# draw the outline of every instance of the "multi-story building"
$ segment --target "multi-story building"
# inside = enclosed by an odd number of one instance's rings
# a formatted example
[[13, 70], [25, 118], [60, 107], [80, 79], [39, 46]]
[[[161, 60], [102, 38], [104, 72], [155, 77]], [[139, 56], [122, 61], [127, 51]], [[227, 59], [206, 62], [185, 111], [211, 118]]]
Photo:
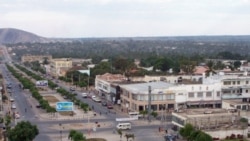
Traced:
[[52, 56], [50, 55], [24, 55], [21, 57], [21, 61], [22, 63], [27, 62], [32, 62], [36, 61], [43, 62], [46, 57], [49, 62], [50, 62], [52, 58]]
[[185, 84], [187, 85], [181, 84], [175, 84], [159, 81], [155, 82], [135, 84], [127, 84], [121, 85], [121, 107], [129, 109], [133, 111], [139, 111], [146, 110], [148, 106], [148, 102], [149, 92], [148, 88], [150, 85], [151, 89], [151, 104], [152, 102], [151, 108], [156, 111], [159, 111], [163, 109], [168, 109], [177, 110], [182, 108], [191, 107], [200, 107], [198, 108], [206, 107], [217, 108], [221, 107], [221, 96], [220, 87], [217, 83], [211, 84]]
[[72, 68], [72, 60], [69, 58], [62, 58], [58, 59], [52, 59], [50, 65], [50, 75], [56, 78], [60, 76], [65, 76], [66, 72], [71, 68]]
[[[111, 100], [119, 104], [124, 108], [129, 110], [136, 111], [146, 110], [148, 105], [148, 86], [151, 86], [152, 90], [152, 109], [158, 111], [162, 109], [173, 109], [177, 110], [185, 108], [194, 107], [200, 108], [205, 107], [214, 108], [218, 108], [222, 107], [222, 101], [230, 99], [237, 99], [243, 102], [250, 102], [250, 76], [248, 76], [246, 72], [237, 72], [223, 73], [221, 72], [215, 75], [211, 75], [206, 77], [205, 74], [198, 76], [169, 76], [162, 77], [164, 76], [155, 77], [157, 76], [150, 77], [148, 76], [139, 78], [131, 78], [129, 84], [124, 76], [120, 75], [121, 77], [117, 79], [112, 78], [111, 75], [98, 76], [96, 80], [96, 90], [100, 91], [100, 94], [108, 94]], [[186, 83], [182, 80], [189, 79], [191, 83]], [[243, 111], [250, 108], [244, 108], [247, 106], [241, 106]], [[133, 83], [134, 80], [140, 80], [140, 83]], [[240, 106], [233, 106], [239, 109]], [[114, 98], [116, 99], [112, 100], [112, 94]]]

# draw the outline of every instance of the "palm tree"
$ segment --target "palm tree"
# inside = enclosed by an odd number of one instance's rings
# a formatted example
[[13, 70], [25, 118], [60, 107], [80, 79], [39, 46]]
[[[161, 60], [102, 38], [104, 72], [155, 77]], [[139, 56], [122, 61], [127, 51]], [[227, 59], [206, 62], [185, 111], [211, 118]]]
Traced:
[[207, 69], [206, 74], [206, 76], [209, 76], [211, 74], [209, 73], [216, 74], [215, 70], [214, 69], [214, 62], [210, 60], [210, 61], [207, 62], [208, 71]]

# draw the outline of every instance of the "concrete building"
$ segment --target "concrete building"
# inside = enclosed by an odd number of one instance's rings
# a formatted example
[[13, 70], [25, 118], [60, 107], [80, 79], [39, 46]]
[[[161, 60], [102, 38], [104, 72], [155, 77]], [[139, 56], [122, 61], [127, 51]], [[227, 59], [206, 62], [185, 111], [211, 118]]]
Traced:
[[43, 62], [46, 57], [50, 63], [51, 59], [52, 61], [52, 56], [50, 55], [24, 55], [21, 57], [21, 61], [22, 63], [26, 62], [30, 62], [39, 61], [41, 64]]
[[188, 123], [192, 124], [195, 128], [203, 131], [211, 135], [212, 137], [217, 138], [223, 139], [232, 134], [238, 135], [238, 134], [242, 135], [246, 137], [248, 132], [247, 125], [246, 123], [241, 123], [240, 121], [241, 117], [240, 116], [237, 112], [233, 113], [227, 110], [223, 109], [211, 109], [208, 108], [204, 109], [186, 109], [176, 112], [172, 112], [172, 123], [177, 126], [180, 127], [184, 127], [184, 125]]
[[[117, 92], [119, 88], [119, 85], [115, 83], [118, 83], [127, 82], [126, 77], [124, 75], [118, 74], [113, 74], [107, 73], [103, 75], [96, 75], [95, 82], [95, 90], [97, 90], [100, 96], [104, 96], [108, 101], [116, 102], [121, 99], [118, 97], [120, 96], [115, 96], [119, 94], [119, 92]], [[116, 99], [112, 99], [115, 97], [116, 97]]]
[[66, 72], [71, 68], [72, 68], [72, 60], [69, 58], [62, 58], [58, 59], [52, 59], [50, 65], [50, 75], [56, 78], [61, 76], [65, 76]]

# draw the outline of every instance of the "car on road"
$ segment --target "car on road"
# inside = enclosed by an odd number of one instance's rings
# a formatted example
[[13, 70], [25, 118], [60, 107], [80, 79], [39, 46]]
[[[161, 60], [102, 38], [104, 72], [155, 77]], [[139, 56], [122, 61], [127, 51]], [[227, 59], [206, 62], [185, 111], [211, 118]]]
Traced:
[[107, 106], [107, 102], [103, 101], [102, 104], [102, 106]]
[[16, 113], [15, 116], [16, 119], [19, 119], [20, 118], [20, 114]]
[[113, 105], [110, 103], [108, 103], [107, 106], [108, 109], [113, 109]]
[[99, 97], [93, 96], [92, 95], [92, 100], [99, 103], [101, 102], [101, 99]]
[[82, 93], [82, 97], [85, 98], [87, 98], [88, 97], [87, 93]]
[[12, 104], [11, 107], [11, 109], [16, 109], [16, 105], [14, 104]]
[[11, 96], [10, 98], [10, 102], [14, 102], [14, 100]]
[[75, 91], [75, 88], [74, 87], [70, 87], [70, 91]]
[[41, 106], [42, 105], [38, 104], [37, 103], [36, 108], [41, 108]]

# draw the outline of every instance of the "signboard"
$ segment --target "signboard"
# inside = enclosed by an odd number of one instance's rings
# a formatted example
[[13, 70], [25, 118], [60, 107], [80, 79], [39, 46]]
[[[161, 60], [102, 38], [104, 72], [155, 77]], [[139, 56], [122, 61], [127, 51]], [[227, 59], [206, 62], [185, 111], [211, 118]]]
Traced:
[[90, 76], [90, 70], [78, 70], [79, 72], [83, 74], [88, 74], [86, 75]]
[[38, 80], [40, 81], [36, 81], [36, 86], [39, 87], [47, 87], [48, 85], [48, 80]]
[[73, 111], [73, 102], [57, 102], [56, 105], [56, 111], [60, 112], [61, 111]]

